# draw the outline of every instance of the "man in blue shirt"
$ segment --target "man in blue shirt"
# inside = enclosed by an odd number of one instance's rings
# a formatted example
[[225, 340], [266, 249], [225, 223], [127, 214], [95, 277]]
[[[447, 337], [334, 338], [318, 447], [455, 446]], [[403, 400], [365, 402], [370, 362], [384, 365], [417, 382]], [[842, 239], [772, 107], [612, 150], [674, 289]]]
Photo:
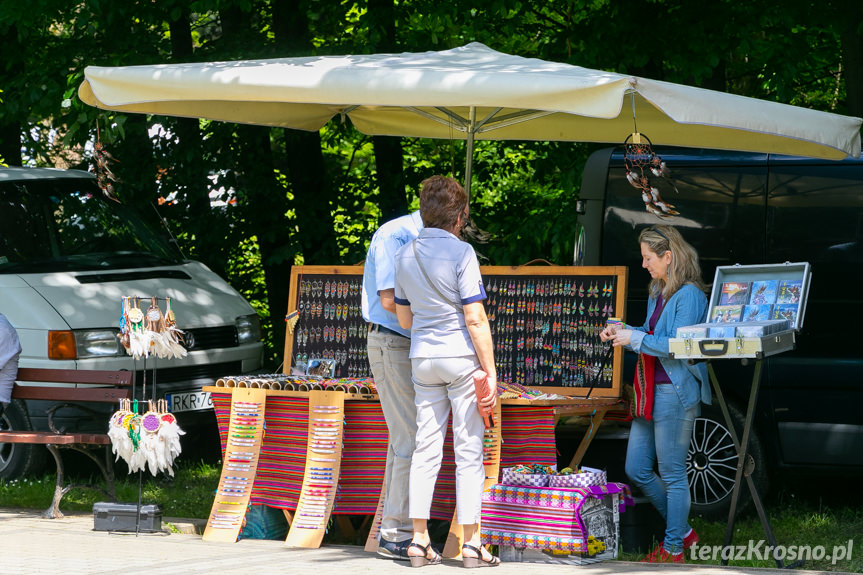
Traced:
[[407, 548], [413, 536], [413, 527], [408, 510], [408, 494], [411, 459], [414, 451], [417, 426], [413, 384], [411, 379], [410, 332], [400, 327], [395, 312], [394, 292], [395, 286], [395, 255], [399, 248], [416, 238], [423, 226], [419, 211], [383, 223], [372, 237], [364, 265], [362, 297], [362, 315], [370, 325], [367, 344], [368, 358], [389, 433], [389, 443], [383, 489], [385, 493], [378, 555], [408, 561]]
[[2, 415], [11, 400], [12, 389], [17, 375], [19, 357], [22, 350], [16, 330], [9, 322], [3, 314], [0, 314], [0, 415]]

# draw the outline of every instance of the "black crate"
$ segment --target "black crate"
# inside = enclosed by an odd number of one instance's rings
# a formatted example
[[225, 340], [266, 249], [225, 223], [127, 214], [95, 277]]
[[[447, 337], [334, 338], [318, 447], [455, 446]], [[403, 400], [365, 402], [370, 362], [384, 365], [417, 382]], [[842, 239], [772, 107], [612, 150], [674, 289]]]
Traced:
[[[157, 532], [162, 530], [161, 524], [162, 520], [162, 507], [158, 504], [140, 505], [140, 515], [138, 515], [138, 504], [132, 503], [96, 502], [93, 507], [94, 523], [94, 531], [145, 532]], [[136, 527], [136, 517], [138, 521]]]

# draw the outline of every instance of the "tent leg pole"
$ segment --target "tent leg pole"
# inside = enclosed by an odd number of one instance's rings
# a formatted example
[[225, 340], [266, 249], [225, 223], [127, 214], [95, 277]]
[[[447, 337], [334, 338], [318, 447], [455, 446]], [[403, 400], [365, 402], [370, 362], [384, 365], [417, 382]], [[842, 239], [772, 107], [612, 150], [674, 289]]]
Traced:
[[474, 139], [474, 135], [476, 123], [476, 108], [471, 105], [469, 113], [469, 124], [467, 132], [465, 170], [465, 177], [464, 188], [467, 194], [468, 204], [470, 204], [471, 191], [472, 169]]

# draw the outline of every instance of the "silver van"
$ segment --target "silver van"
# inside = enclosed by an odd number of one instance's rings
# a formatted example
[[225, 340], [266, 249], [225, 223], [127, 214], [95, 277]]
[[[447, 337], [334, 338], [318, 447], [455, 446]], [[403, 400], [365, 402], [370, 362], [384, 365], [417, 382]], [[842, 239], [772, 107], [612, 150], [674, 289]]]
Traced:
[[[193, 433], [200, 428], [217, 445], [211, 399], [200, 389], [222, 376], [260, 371], [263, 360], [260, 321], [250, 304], [220, 277], [199, 262], [184, 259], [174, 245], [145, 224], [131, 209], [102, 195], [93, 175], [83, 171], [29, 168], [0, 168], [0, 310], [17, 330], [22, 346], [20, 367], [68, 369], [135, 370], [137, 396], [155, 397], [167, 399], [181, 426]], [[169, 298], [179, 326], [185, 333], [186, 358], [134, 360], [120, 344], [118, 338], [123, 296], [138, 296], [148, 304], [151, 296]], [[37, 446], [0, 444], [0, 477], [10, 478], [38, 470]], [[6, 411], [0, 424], [17, 429], [46, 429], [45, 405], [15, 403]], [[103, 432], [107, 420], [70, 419], [61, 422], [71, 432], [94, 426]]]

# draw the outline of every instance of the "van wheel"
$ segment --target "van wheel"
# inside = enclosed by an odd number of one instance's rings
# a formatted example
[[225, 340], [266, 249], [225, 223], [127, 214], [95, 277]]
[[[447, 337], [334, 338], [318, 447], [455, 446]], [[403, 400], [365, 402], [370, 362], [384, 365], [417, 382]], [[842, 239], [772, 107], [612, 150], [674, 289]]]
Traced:
[[[710, 520], [726, 520], [729, 513], [737, 464], [737, 454], [721, 410], [714, 397], [713, 405], [702, 405], [702, 415], [695, 420], [686, 465], [691, 497], [691, 512]], [[759, 495], [763, 498], [768, 487], [768, 473], [761, 442], [754, 427], [751, 431], [747, 458], [749, 467], [754, 466], [751, 475]], [[728, 403], [728, 410], [739, 440], [742, 438], [744, 415], [735, 405]], [[747, 483], [744, 476], [739, 491], [736, 516], [752, 503]]]
[[[0, 443], [0, 479], [8, 480], [17, 479], [24, 476], [40, 474], [43, 470], [46, 460], [46, 449], [41, 445], [6, 443]], [[0, 430], [32, 430], [25, 403], [20, 400], [13, 400], [0, 418]]]

